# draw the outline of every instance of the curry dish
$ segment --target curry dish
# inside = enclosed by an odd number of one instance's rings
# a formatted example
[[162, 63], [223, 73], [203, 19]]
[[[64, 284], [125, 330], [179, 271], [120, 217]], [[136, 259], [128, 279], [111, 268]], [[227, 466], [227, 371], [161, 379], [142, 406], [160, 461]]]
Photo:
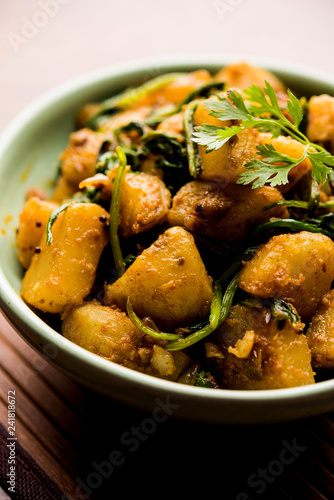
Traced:
[[97, 355], [136, 371], [179, 383], [215, 389], [254, 390], [286, 388], [312, 384], [333, 376], [334, 362], [334, 213], [334, 98], [328, 95], [296, 96], [272, 72], [237, 61], [212, 75], [204, 68], [192, 72], [164, 74], [126, 90], [102, 102], [89, 103], [79, 110], [73, 132], [59, 158], [59, 169], [51, 194], [31, 186], [20, 214], [17, 236], [18, 258], [24, 269], [21, 294], [23, 300], [66, 338]]

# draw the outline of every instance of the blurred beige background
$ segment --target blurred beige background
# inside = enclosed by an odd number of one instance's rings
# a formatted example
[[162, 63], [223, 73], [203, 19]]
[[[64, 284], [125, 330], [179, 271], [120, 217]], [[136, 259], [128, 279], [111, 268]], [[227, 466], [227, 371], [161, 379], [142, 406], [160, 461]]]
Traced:
[[328, 0], [149, 0], [0, 0], [0, 69], [1, 99], [0, 130], [27, 104], [44, 92], [67, 79], [116, 62], [152, 55], [187, 53], [226, 53], [239, 55], [245, 59], [250, 55], [271, 57], [305, 64], [334, 73], [332, 54], [334, 47], [334, 0]]

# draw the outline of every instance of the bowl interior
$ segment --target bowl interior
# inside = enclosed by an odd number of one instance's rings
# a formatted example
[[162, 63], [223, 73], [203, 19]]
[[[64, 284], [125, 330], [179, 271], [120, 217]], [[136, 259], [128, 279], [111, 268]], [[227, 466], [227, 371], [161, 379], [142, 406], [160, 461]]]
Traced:
[[[159, 74], [171, 71], [189, 71], [205, 67], [213, 74], [232, 59], [215, 56], [210, 58], [203, 56], [198, 58], [184, 57], [155, 61], [149, 60], [123, 64], [96, 72], [70, 82], [43, 96], [20, 114], [3, 133], [0, 142], [0, 185], [1, 189], [0, 208], [0, 267], [1, 305], [14, 324], [26, 340], [39, 350], [46, 341], [59, 343], [59, 349], [67, 350], [66, 357], [57, 359], [56, 363], [62, 369], [74, 359], [80, 359], [81, 369], [88, 364], [93, 368], [129, 380], [136, 380], [140, 387], [166, 388], [171, 391], [173, 386], [160, 380], [134, 373], [129, 374], [129, 370], [116, 366], [109, 366], [100, 359], [67, 342], [58, 334], [54, 335], [50, 329], [21, 302], [19, 296], [23, 271], [16, 257], [15, 236], [19, 215], [25, 200], [25, 193], [28, 187], [39, 187], [50, 193], [57, 170], [57, 157], [67, 144], [69, 134], [74, 130], [74, 119], [78, 111], [83, 104], [100, 100], [110, 96], [129, 86], [138, 85]], [[256, 64], [272, 70], [299, 96], [326, 93], [334, 95], [334, 78], [327, 75], [320, 75], [307, 68], [288, 68], [282, 63], [271, 63], [267, 61], [257, 60]], [[177, 387], [175, 391], [188, 397], [195, 395], [207, 394], [207, 390]], [[264, 394], [253, 395], [239, 391], [235, 398], [263, 402]], [[221, 395], [214, 395], [215, 400], [232, 396], [235, 391], [221, 391]], [[334, 381], [330, 381], [323, 387], [334, 392]], [[73, 367], [73, 374], [78, 380], [83, 379]], [[301, 388], [304, 396], [310, 394], [307, 388]], [[283, 397], [284, 389], [277, 398]], [[312, 386], [309, 391], [316, 391]], [[94, 381], [90, 384], [94, 387]]]

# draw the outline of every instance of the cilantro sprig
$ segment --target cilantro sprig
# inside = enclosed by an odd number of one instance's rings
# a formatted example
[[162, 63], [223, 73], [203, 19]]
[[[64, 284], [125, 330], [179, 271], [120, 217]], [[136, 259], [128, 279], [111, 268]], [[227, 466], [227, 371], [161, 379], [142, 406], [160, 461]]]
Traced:
[[215, 99], [206, 100], [206, 109], [210, 111], [210, 115], [222, 121], [232, 121], [231, 126], [218, 126], [207, 124], [195, 127], [192, 139], [196, 143], [205, 147], [207, 153], [219, 149], [237, 134], [249, 128], [255, 128], [262, 132], [270, 132], [273, 138], [283, 134], [288, 135], [305, 146], [304, 151], [300, 158], [294, 158], [286, 154], [278, 152], [272, 144], [257, 145], [257, 153], [260, 158], [253, 158], [245, 164], [247, 170], [239, 176], [237, 183], [246, 185], [251, 184], [254, 189], [269, 185], [273, 187], [289, 183], [288, 177], [290, 170], [308, 158], [312, 166], [312, 178], [319, 184], [323, 184], [334, 166], [334, 157], [320, 145], [311, 142], [299, 128], [303, 118], [303, 104], [289, 89], [286, 110], [290, 117], [286, 116], [280, 106], [275, 92], [269, 83], [266, 81], [263, 89], [256, 85], [252, 85], [243, 91], [245, 97], [235, 90], [229, 90], [226, 95], [217, 95]]

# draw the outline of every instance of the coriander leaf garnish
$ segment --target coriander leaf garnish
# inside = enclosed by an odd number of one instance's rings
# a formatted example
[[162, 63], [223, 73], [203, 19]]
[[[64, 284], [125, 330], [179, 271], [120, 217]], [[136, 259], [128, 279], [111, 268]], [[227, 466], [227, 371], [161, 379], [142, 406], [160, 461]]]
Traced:
[[260, 117], [263, 115], [268, 114], [274, 116], [278, 119], [283, 119], [284, 124], [289, 121], [284, 115], [281, 109], [276, 95], [274, 90], [271, 85], [267, 82], [265, 82], [265, 86], [262, 90], [259, 86], [253, 84], [249, 88], [244, 90], [245, 95], [247, 100], [251, 103], [248, 109], [249, 113], [254, 116]]
[[295, 126], [298, 128], [303, 118], [303, 107], [300, 101], [296, 98], [292, 92], [288, 89], [288, 94], [290, 99], [287, 102], [287, 110], [291, 117]]
[[323, 184], [334, 167], [334, 157], [320, 145], [311, 142], [299, 129], [303, 116], [304, 104], [289, 89], [286, 110], [291, 117], [287, 118], [280, 106], [274, 90], [269, 83], [265, 82], [265, 88], [253, 85], [243, 91], [245, 97], [235, 90], [230, 90], [224, 95], [217, 95], [215, 99], [206, 100], [206, 109], [210, 111], [209, 115], [217, 118], [223, 122], [232, 121], [231, 126], [222, 126], [206, 124], [195, 127], [192, 140], [198, 144], [205, 147], [207, 153], [217, 150], [226, 144], [232, 137], [249, 128], [255, 128], [262, 132], [270, 132], [273, 138], [282, 134], [287, 135], [305, 146], [304, 152], [299, 159], [276, 151], [273, 145], [265, 144], [257, 147], [257, 152], [260, 158], [251, 159], [245, 166], [247, 170], [239, 176], [238, 184], [252, 184], [252, 188], [260, 188], [265, 185], [276, 186], [289, 183], [288, 175], [290, 170], [308, 158], [312, 166], [312, 178], [319, 184]]
[[306, 158], [307, 152], [307, 148], [305, 148], [304, 154], [299, 158], [294, 158], [279, 152], [271, 144], [267, 144], [257, 146], [258, 154], [264, 158], [262, 160], [254, 159], [246, 163], [247, 172], [241, 173], [237, 181], [238, 184], [252, 184], [253, 189], [260, 188], [269, 183], [273, 187], [285, 184], [288, 182], [288, 175], [291, 169], [302, 162]]
[[207, 105], [204, 107], [208, 110], [211, 111], [210, 115], [219, 119], [224, 120], [247, 120], [251, 118], [251, 114], [247, 109], [243, 99], [241, 95], [236, 92], [231, 90], [228, 93], [229, 100], [224, 96], [216, 95], [217, 99], [211, 99], [206, 101]]
[[309, 152], [307, 155], [312, 165], [312, 176], [319, 184], [323, 184], [326, 180], [334, 165], [334, 157], [328, 152], [324, 150], [320, 150], [315, 152]]
[[193, 141], [197, 143], [206, 147], [206, 152], [208, 153], [214, 150], [218, 150], [232, 137], [244, 129], [236, 126], [221, 128], [217, 126], [208, 124], [204, 124], [203, 126], [195, 127], [195, 131], [193, 135]]

